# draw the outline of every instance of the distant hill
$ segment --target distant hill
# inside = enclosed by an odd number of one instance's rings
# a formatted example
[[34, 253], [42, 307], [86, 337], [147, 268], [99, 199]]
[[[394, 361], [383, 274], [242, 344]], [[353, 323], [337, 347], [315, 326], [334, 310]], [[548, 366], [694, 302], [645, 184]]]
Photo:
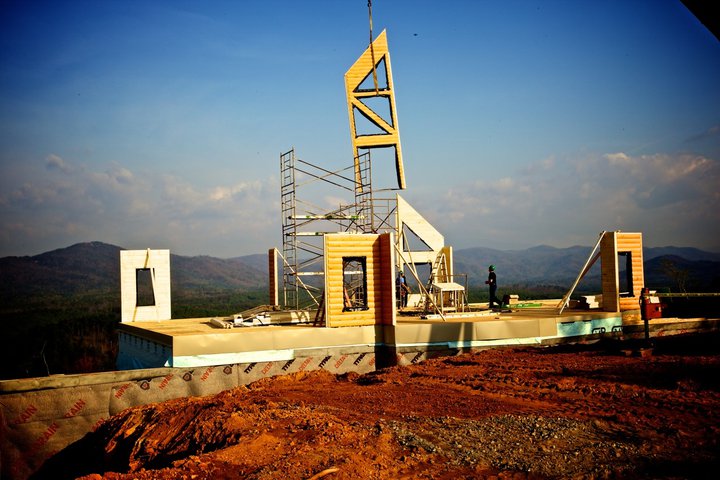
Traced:
[[662, 255], [651, 259], [644, 262], [646, 286], [661, 291], [666, 290], [669, 286], [674, 292], [682, 291], [707, 293], [720, 291], [720, 262], [708, 260], [697, 260], [693, 261], [676, 255]]
[[523, 250], [501, 250], [485, 248], [473, 248], [454, 251], [455, 272], [459, 274], [467, 274], [469, 285], [483, 285], [487, 278], [489, 265], [495, 265], [500, 284], [566, 284], [570, 286], [585, 264], [591, 251], [591, 247], [584, 247], [578, 246], [562, 249], [546, 246], [539, 246]]
[[[116, 327], [120, 319], [120, 285], [119, 258], [121, 247], [98, 242], [87, 242], [33, 256], [0, 258], [0, 321], [4, 329], [0, 341], [0, 378], [18, 378], [56, 373], [79, 373], [114, 369], [117, 348]], [[171, 254], [172, 318], [190, 318], [232, 314], [267, 302], [267, 256], [263, 254], [224, 259], [207, 256], [189, 257]], [[561, 249], [547, 246], [539, 246], [524, 250], [506, 251], [484, 248], [455, 250], [455, 273], [468, 275], [471, 297], [479, 298], [486, 292], [484, 282], [489, 264], [496, 264], [501, 292], [523, 293], [523, 298], [553, 298], [568, 290], [587, 260], [592, 248], [579, 246]], [[720, 255], [689, 248], [664, 247], [646, 249], [644, 254], [646, 283], [650, 288], [667, 291], [720, 292]], [[600, 266], [598, 262], [575, 291], [599, 291]], [[420, 273], [423, 282], [428, 273]]]
[[264, 281], [267, 282], [268, 260], [268, 254], [253, 254], [244, 256], [231, 258], [230, 260], [234, 261], [238, 261], [245, 265], [253, 268], [260, 272], [262, 272]]
[[[48, 294], [69, 295], [92, 292], [116, 292], [119, 298], [120, 278], [120, 265], [119, 254], [121, 247], [98, 242], [87, 242], [33, 256], [0, 258], [0, 299], [6, 300], [26, 295]], [[171, 254], [170, 264], [172, 293], [181, 295], [204, 289], [217, 290], [253, 290], [267, 287], [267, 267], [262, 271], [255, 266], [260, 264], [257, 257], [267, 258], [261, 255], [250, 255], [247, 261], [242, 257], [223, 259], [206, 256], [189, 257]]]
[[[25, 296], [48, 295], [70, 296], [80, 294], [110, 292], [119, 296], [119, 254], [121, 247], [100, 242], [87, 242], [33, 256], [0, 258], [0, 301], [16, 301]], [[562, 248], [539, 246], [523, 250], [500, 250], [481, 247], [456, 250], [454, 254], [455, 273], [468, 275], [468, 285], [483, 287], [488, 265], [495, 264], [500, 284], [547, 285], [571, 286], [585, 264], [591, 251], [591, 247], [577, 246]], [[171, 254], [171, 285], [173, 296], [190, 296], [195, 292], [259, 290], [267, 288], [267, 255], [259, 254], [224, 259], [208, 256], [183, 256]], [[653, 288], [665, 285], [673, 286], [684, 277], [687, 286], [692, 286], [698, 291], [717, 287], [720, 274], [720, 254], [707, 252], [693, 248], [659, 247], [644, 249], [646, 283]], [[599, 261], [586, 277], [588, 282], [599, 281]]]
[[0, 298], [17, 295], [50, 293], [69, 295], [89, 290], [108, 290], [119, 286], [119, 247], [98, 242], [88, 242], [30, 257], [8, 257], [0, 258]]
[[644, 262], [658, 257], [671, 256], [682, 258], [688, 261], [703, 261], [720, 262], [720, 253], [714, 253], [688, 247], [677, 247], [669, 246], [665, 247], [661, 247], [643, 248]]
[[[490, 264], [495, 265], [500, 285], [516, 284], [529, 285], [557, 285], [570, 287], [580, 273], [592, 251], [591, 247], [575, 246], [567, 248], [558, 248], [547, 246], [539, 246], [528, 249], [507, 251], [487, 248], [476, 248], [454, 250], [455, 273], [468, 275], [468, 285], [483, 285]], [[685, 276], [687, 291], [708, 292], [720, 290], [720, 254], [700, 250], [693, 248], [669, 247], [644, 248], [645, 279], [647, 286], [654, 289], [661, 288], [670, 288], [676, 291], [678, 278]], [[598, 261], [582, 281], [586, 284], [599, 286], [600, 276], [600, 263]]]
[[[3, 326], [3, 334], [0, 338], [0, 379], [47, 375], [53, 373], [80, 373], [115, 369], [115, 358], [117, 351], [117, 336], [115, 330], [120, 320], [120, 247], [99, 242], [87, 242], [33, 256], [0, 258], [0, 322]], [[261, 255], [226, 259], [203, 256], [188, 257], [170, 254], [172, 318], [190, 318], [232, 314], [267, 302], [267, 267], [259, 268]]]

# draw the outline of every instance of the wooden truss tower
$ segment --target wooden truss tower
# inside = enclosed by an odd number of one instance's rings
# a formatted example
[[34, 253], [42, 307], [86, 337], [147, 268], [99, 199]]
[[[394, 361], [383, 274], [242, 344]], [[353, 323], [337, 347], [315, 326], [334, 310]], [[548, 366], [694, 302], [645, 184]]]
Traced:
[[[356, 180], [360, 185], [360, 165], [359, 160], [362, 149], [393, 148], [397, 178], [397, 188], [405, 189], [405, 181], [391, 67], [386, 32], [383, 31], [345, 74], [345, 84], [352, 143], [355, 161], [355, 170]], [[361, 129], [359, 123], [362, 118], [370, 128], [366, 131]]]
[[[323, 299], [324, 235], [337, 233], [394, 234], [385, 238], [394, 238], [395, 268], [408, 267], [422, 290], [426, 285], [428, 296], [436, 282], [452, 282], [452, 249], [444, 245], [444, 237], [396, 193], [390, 198], [379, 198], [377, 194], [388, 189], [373, 189], [373, 179], [371, 153], [379, 149], [391, 149], [398, 185], [388, 190], [405, 189], [405, 182], [391, 68], [386, 35], [384, 30], [345, 74], [345, 82], [353, 151], [353, 165], [339, 171], [331, 171], [297, 158], [293, 149], [281, 155], [281, 198], [283, 246], [282, 253], [282, 296], [276, 300], [285, 309], [322, 308]], [[314, 183], [337, 189], [341, 193], [354, 195], [354, 203], [325, 208], [311, 202], [305, 190]], [[426, 283], [418, 278], [414, 264], [426, 264], [431, 266], [430, 280]], [[407, 240], [409, 235], [416, 237], [426, 248], [418, 250], [410, 247]], [[270, 292], [278, 292], [272, 284]], [[271, 266], [278, 262], [271, 259]]]
[[[360, 162], [361, 184], [357, 185], [352, 173], [353, 165], [334, 172], [298, 158], [293, 149], [281, 155], [281, 201], [283, 246], [282, 251], [282, 280], [283, 286], [282, 307], [292, 309], [315, 308], [320, 304], [321, 284], [317, 279], [323, 277], [323, 238], [325, 234], [342, 232], [353, 233], [365, 233], [371, 230], [373, 213], [369, 155], [361, 155]], [[327, 188], [334, 188], [339, 193], [355, 193], [355, 202], [329, 209], [309, 200], [309, 196], [304, 194], [317, 184]]]

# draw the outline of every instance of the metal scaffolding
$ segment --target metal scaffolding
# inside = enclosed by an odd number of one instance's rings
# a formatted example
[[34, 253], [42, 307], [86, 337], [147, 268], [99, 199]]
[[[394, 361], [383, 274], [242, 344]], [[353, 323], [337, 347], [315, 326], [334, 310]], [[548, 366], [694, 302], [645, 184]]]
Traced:
[[[280, 155], [282, 230], [283, 243], [282, 254], [283, 290], [281, 306], [286, 309], [318, 308], [321, 301], [323, 283], [321, 279], [324, 274], [323, 238], [326, 233], [348, 232], [357, 233], [378, 233], [394, 230], [393, 214], [395, 210], [390, 199], [374, 200], [371, 177], [371, 160], [369, 152], [363, 153], [358, 159], [360, 184], [355, 181], [353, 172], [355, 164], [334, 172], [297, 158], [294, 149]], [[332, 208], [318, 206], [305, 192], [318, 183], [324, 188], [323, 196], [328, 197], [328, 188], [333, 188], [342, 195], [354, 195], [354, 203], [342, 204]]]

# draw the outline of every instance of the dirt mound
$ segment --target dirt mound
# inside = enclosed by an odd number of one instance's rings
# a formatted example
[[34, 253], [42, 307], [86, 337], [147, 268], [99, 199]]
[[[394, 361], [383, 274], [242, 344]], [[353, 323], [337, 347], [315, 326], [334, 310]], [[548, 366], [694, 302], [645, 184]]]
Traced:
[[98, 429], [48, 461], [37, 478], [138, 479], [212, 478], [273, 479], [525, 478], [693, 478], [720, 466], [720, 336], [710, 335], [657, 339], [653, 350], [638, 351], [620, 343], [536, 348], [503, 348], [434, 359], [408, 367], [387, 369], [360, 376], [353, 374], [337, 377], [321, 370], [267, 379], [212, 396], [180, 399], [126, 410], [102, 423]]

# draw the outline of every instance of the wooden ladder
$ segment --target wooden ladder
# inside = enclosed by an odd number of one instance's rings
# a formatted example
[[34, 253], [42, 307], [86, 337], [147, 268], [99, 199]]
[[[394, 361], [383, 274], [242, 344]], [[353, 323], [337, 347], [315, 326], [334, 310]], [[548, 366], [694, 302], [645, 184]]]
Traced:
[[[429, 296], [433, 290], [433, 282], [436, 278], [444, 261], [444, 253], [440, 252], [437, 256], [431, 268], [431, 271], [428, 280], [426, 288], [427, 294]], [[425, 310], [428, 311], [430, 307], [429, 299], [426, 295], [425, 304]]]

